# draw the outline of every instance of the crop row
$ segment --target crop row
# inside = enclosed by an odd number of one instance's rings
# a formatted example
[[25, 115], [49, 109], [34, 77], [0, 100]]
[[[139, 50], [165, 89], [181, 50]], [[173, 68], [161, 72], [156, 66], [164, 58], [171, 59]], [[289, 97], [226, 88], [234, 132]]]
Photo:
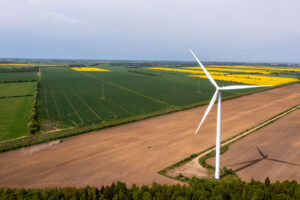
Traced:
[[[67, 68], [62, 68], [42, 69], [41, 92], [40, 116], [42, 121], [47, 122], [54, 122], [59, 124], [60, 128], [71, 127], [79, 127], [107, 122], [134, 116], [155, 112], [174, 107], [189, 105], [194, 103], [208, 101], [213, 92], [213, 88], [206, 79], [201, 80], [201, 87], [202, 93], [198, 93], [199, 87], [198, 80], [183, 76], [174, 75], [150, 76], [142, 74], [133, 73], [129, 73], [126, 68], [113, 66], [107, 70], [113, 71], [108, 73], [107, 72], [93, 71], [89, 72], [83, 71], [77, 71]], [[237, 92], [227, 92], [226, 96], [237, 94]], [[225, 85], [229, 83], [223, 82]]]

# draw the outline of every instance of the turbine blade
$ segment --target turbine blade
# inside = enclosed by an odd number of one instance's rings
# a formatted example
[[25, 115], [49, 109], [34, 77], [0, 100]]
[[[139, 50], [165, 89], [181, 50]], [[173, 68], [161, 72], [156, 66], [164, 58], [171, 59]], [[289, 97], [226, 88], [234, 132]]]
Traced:
[[216, 100], [218, 92], [218, 91], [217, 89], [213, 96], [207, 108], [203, 117], [196, 130], [195, 135], [199, 132], [198, 131], [200, 128], [206, 117], [214, 104], [214, 103]]
[[217, 84], [209, 73], [204, 66], [197, 57], [191, 49], [189, 49], [194, 58], [195, 58], [202, 69], [210, 81], [217, 89], [219, 88]]
[[254, 88], [263, 87], [270, 87], [273, 85], [234, 85], [232, 86], [228, 86], [220, 87], [220, 90], [229, 90], [244, 89]]

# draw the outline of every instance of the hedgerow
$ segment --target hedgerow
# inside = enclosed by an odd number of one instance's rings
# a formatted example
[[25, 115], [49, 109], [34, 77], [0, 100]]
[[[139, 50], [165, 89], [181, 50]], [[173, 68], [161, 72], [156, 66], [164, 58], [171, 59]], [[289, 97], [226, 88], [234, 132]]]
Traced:
[[40, 128], [38, 118], [38, 104], [39, 104], [38, 100], [40, 84], [40, 80], [38, 80], [36, 90], [35, 92], [33, 105], [32, 112], [29, 119], [28, 126], [28, 133], [30, 134], [34, 134], [38, 133], [38, 132]]

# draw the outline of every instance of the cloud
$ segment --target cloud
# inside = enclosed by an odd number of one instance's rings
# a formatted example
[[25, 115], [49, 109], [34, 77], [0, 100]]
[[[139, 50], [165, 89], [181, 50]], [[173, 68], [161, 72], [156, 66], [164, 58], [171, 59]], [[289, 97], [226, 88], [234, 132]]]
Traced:
[[83, 23], [79, 20], [69, 16], [67, 16], [63, 14], [51, 12], [45, 12], [43, 15], [43, 16], [51, 19], [55, 21], [67, 24], [80, 24]]
[[[186, 1], [178, 0], [154, 0], [150, 1], [144, 0], [90, 0], [86, 1], [80, 0], [0, 0], [0, 41], [1, 45], [0, 52], [2, 56], [15, 57], [14, 53], [6, 51], [12, 43], [16, 43], [15, 49], [27, 48], [28, 44], [38, 41], [37, 48], [31, 50], [32, 56], [37, 57], [46, 55], [50, 57], [68, 57], [95, 58], [100, 55], [107, 58], [142, 59], [193, 59], [186, 49], [190, 46], [203, 60], [236, 61], [295, 61], [300, 62], [300, 33], [299, 0], [241, 0], [190, 0]], [[67, 50], [58, 54], [56, 48]], [[48, 48], [38, 46], [42, 42]], [[17, 38], [22, 38], [19, 42], [15, 42]], [[75, 48], [81, 45], [81, 49]]]

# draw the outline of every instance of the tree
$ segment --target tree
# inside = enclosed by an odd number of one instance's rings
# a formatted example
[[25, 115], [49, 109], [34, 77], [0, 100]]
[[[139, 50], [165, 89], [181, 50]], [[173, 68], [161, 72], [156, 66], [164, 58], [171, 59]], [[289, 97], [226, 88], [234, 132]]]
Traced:
[[270, 180], [268, 176], [265, 180], [265, 184], [268, 188], [270, 185]]

